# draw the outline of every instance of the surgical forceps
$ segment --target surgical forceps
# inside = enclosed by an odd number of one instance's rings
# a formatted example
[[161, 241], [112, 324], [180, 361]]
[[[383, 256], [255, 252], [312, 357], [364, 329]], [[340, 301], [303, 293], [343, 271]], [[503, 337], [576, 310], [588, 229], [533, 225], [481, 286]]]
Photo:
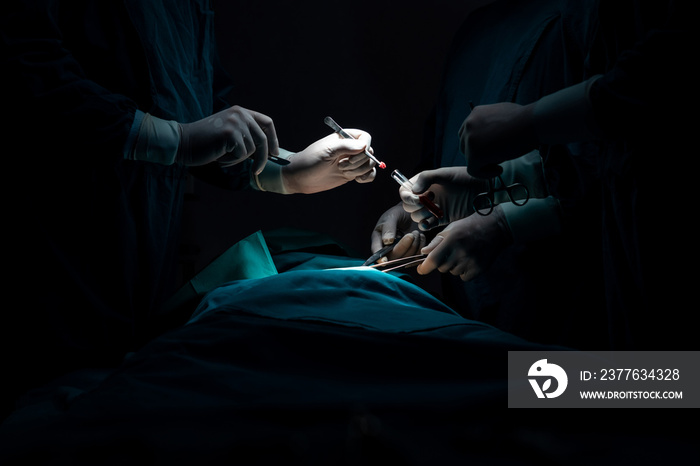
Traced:
[[[506, 185], [501, 176], [499, 175], [495, 178], [489, 178], [488, 183], [488, 191], [477, 195], [472, 201], [472, 206], [475, 212], [480, 215], [485, 216], [489, 215], [493, 211], [495, 204], [495, 193], [501, 191], [505, 191], [512, 203], [517, 206], [523, 206], [529, 201], [529, 191], [526, 186], [521, 183], [514, 183], [510, 185]], [[501, 181], [501, 187], [495, 188], [496, 178]]]

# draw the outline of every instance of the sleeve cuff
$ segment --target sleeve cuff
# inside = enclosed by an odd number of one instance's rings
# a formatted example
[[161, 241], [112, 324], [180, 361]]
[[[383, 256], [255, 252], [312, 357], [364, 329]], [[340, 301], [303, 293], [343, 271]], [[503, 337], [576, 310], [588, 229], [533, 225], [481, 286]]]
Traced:
[[516, 206], [509, 202], [500, 204], [502, 210], [512, 234], [514, 243], [522, 243], [542, 239], [556, 235], [561, 232], [561, 220], [558, 200], [550, 196], [543, 199], [531, 199], [523, 206]]
[[124, 146], [124, 158], [128, 160], [133, 160], [133, 153], [135, 144], [142, 122], [144, 115], [145, 115], [143, 111], [137, 109], [135, 112], [134, 117], [126, 142]]
[[178, 122], [161, 119], [137, 110], [124, 152], [125, 160], [137, 160], [158, 163], [165, 165], [172, 165], [175, 161], [180, 141], [180, 134]]
[[[501, 177], [506, 186], [516, 183], [520, 183], [527, 187], [530, 198], [542, 198], [547, 197], [548, 193], [546, 185], [542, 158], [539, 152], [536, 150], [517, 158], [507, 161], [500, 164], [503, 169]], [[498, 204], [511, 201], [505, 191], [496, 191], [494, 199], [495, 203]]]
[[594, 120], [589, 95], [590, 86], [602, 75], [596, 75], [588, 80], [546, 96], [537, 101], [534, 106], [533, 114], [535, 129], [540, 142], [544, 144], [562, 144], [588, 141], [600, 138], [601, 132]]
[[[268, 191], [280, 194], [289, 194], [285, 187], [283, 177], [281, 165], [268, 161], [263, 170], [259, 175], [255, 175], [251, 170], [250, 177], [250, 184], [253, 189], [260, 191]], [[279, 158], [288, 159], [292, 157], [294, 153], [281, 148], [280, 151]]]

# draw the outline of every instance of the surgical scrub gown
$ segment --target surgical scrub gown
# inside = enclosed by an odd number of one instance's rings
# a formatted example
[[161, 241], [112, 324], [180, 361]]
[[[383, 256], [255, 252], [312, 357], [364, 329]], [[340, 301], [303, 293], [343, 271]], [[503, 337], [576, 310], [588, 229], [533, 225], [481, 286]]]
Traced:
[[590, 98], [597, 123], [605, 134], [603, 138], [583, 143], [540, 147], [549, 193], [560, 201], [563, 229], [561, 236], [512, 246], [486, 273], [465, 284], [446, 275], [445, 290], [450, 305], [468, 317], [487, 322], [531, 340], [571, 345], [581, 349], [692, 349], [689, 318], [697, 257], [693, 206], [698, 196], [694, 184], [695, 119], [691, 116], [697, 107], [696, 72], [691, 70], [698, 29], [691, 26], [690, 2], [667, 0], [648, 2], [636, 0], [561, 0], [522, 2], [505, 0], [489, 4], [470, 15], [457, 33], [449, 57], [436, 114], [434, 146], [425, 153], [435, 155], [423, 168], [465, 165], [456, 135], [469, 110], [469, 100], [478, 105], [507, 101], [525, 104], [596, 75], [604, 75], [591, 86]]
[[[442, 276], [443, 290], [447, 303], [466, 317], [488, 323], [532, 341], [565, 345], [581, 349], [606, 348], [606, 325], [601, 277], [599, 201], [592, 157], [581, 145], [540, 147], [547, 184], [548, 196], [556, 198], [561, 206], [562, 232], [557, 236], [516, 243], [504, 251], [488, 270], [467, 283], [446, 273]], [[535, 1], [501, 0], [484, 6], [470, 14], [459, 29], [450, 48], [435, 112], [432, 145], [426, 152], [425, 168], [464, 166], [467, 161], [460, 150], [458, 132], [469, 111], [469, 104], [482, 105], [505, 101], [526, 104], [580, 81], [584, 73], [584, 56], [596, 29], [590, 11], [595, 2]]]
[[[153, 317], [161, 303], [173, 292], [186, 169], [178, 165], [167, 166], [123, 159], [125, 147], [134, 141], [138, 111], [184, 123], [195, 121], [225, 107], [223, 98], [230, 89], [217, 61], [210, 0], [101, 1], [67, 2], [45, 0], [5, 4], [1, 22], [3, 69], [8, 83], [4, 88], [4, 113], [11, 116], [5, 141], [16, 141], [22, 149], [10, 156], [8, 172], [15, 181], [10, 205], [11, 235], [10, 268], [13, 278], [10, 295], [22, 298], [19, 305], [13, 304], [7, 329], [12, 334], [3, 340], [12, 352], [4, 354], [5, 381], [20, 381], [15, 393], [73, 368], [112, 363], [150, 338], [155, 330]], [[243, 163], [227, 174], [228, 187], [241, 188], [248, 184], [247, 164]]]

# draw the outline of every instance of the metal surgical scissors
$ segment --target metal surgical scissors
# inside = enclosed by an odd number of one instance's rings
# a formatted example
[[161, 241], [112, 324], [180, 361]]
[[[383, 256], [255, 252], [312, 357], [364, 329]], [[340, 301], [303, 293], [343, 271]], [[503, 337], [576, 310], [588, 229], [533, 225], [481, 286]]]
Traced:
[[385, 246], [372, 255], [365, 261], [363, 265], [366, 266], [373, 264], [391, 252], [398, 243], [403, 236], [402, 232], [397, 232], [395, 236], [394, 242], [389, 245]]
[[420, 255], [409, 256], [376, 264], [368, 266], [371, 268], [374, 268], [383, 272], [387, 272], [395, 270], [417, 266], [424, 261], [428, 254], [418, 254]]
[[[485, 216], [489, 215], [493, 211], [495, 204], [495, 193], [501, 191], [505, 191], [512, 203], [517, 206], [522, 206], [526, 204], [529, 199], [529, 191], [526, 186], [521, 183], [514, 183], [507, 186], [499, 174], [496, 178], [492, 178], [488, 179], [488, 191], [477, 195], [472, 201], [472, 206], [475, 212], [480, 215]], [[500, 180], [501, 187], [495, 188], [496, 179]]]

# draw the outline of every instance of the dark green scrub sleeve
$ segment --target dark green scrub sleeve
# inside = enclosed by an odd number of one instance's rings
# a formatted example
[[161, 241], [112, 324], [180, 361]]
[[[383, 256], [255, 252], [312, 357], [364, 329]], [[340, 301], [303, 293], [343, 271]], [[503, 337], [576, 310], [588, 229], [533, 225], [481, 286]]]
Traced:
[[[2, 49], [2, 67], [7, 87], [5, 93], [9, 99], [9, 109], [20, 131], [27, 131], [26, 137], [39, 137], [51, 148], [76, 149], [70, 152], [71, 157], [103, 157], [107, 154], [115, 159], [123, 157], [123, 147], [127, 140], [137, 107], [136, 103], [123, 95], [111, 91], [93, 81], [65, 44], [65, 35], [59, 26], [59, 1], [36, 1], [16, 2], [3, 6], [4, 11], [0, 17], [0, 38]], [[58, 157], [55, 150], [46, 151], [46, 157], [53, 158]]]

